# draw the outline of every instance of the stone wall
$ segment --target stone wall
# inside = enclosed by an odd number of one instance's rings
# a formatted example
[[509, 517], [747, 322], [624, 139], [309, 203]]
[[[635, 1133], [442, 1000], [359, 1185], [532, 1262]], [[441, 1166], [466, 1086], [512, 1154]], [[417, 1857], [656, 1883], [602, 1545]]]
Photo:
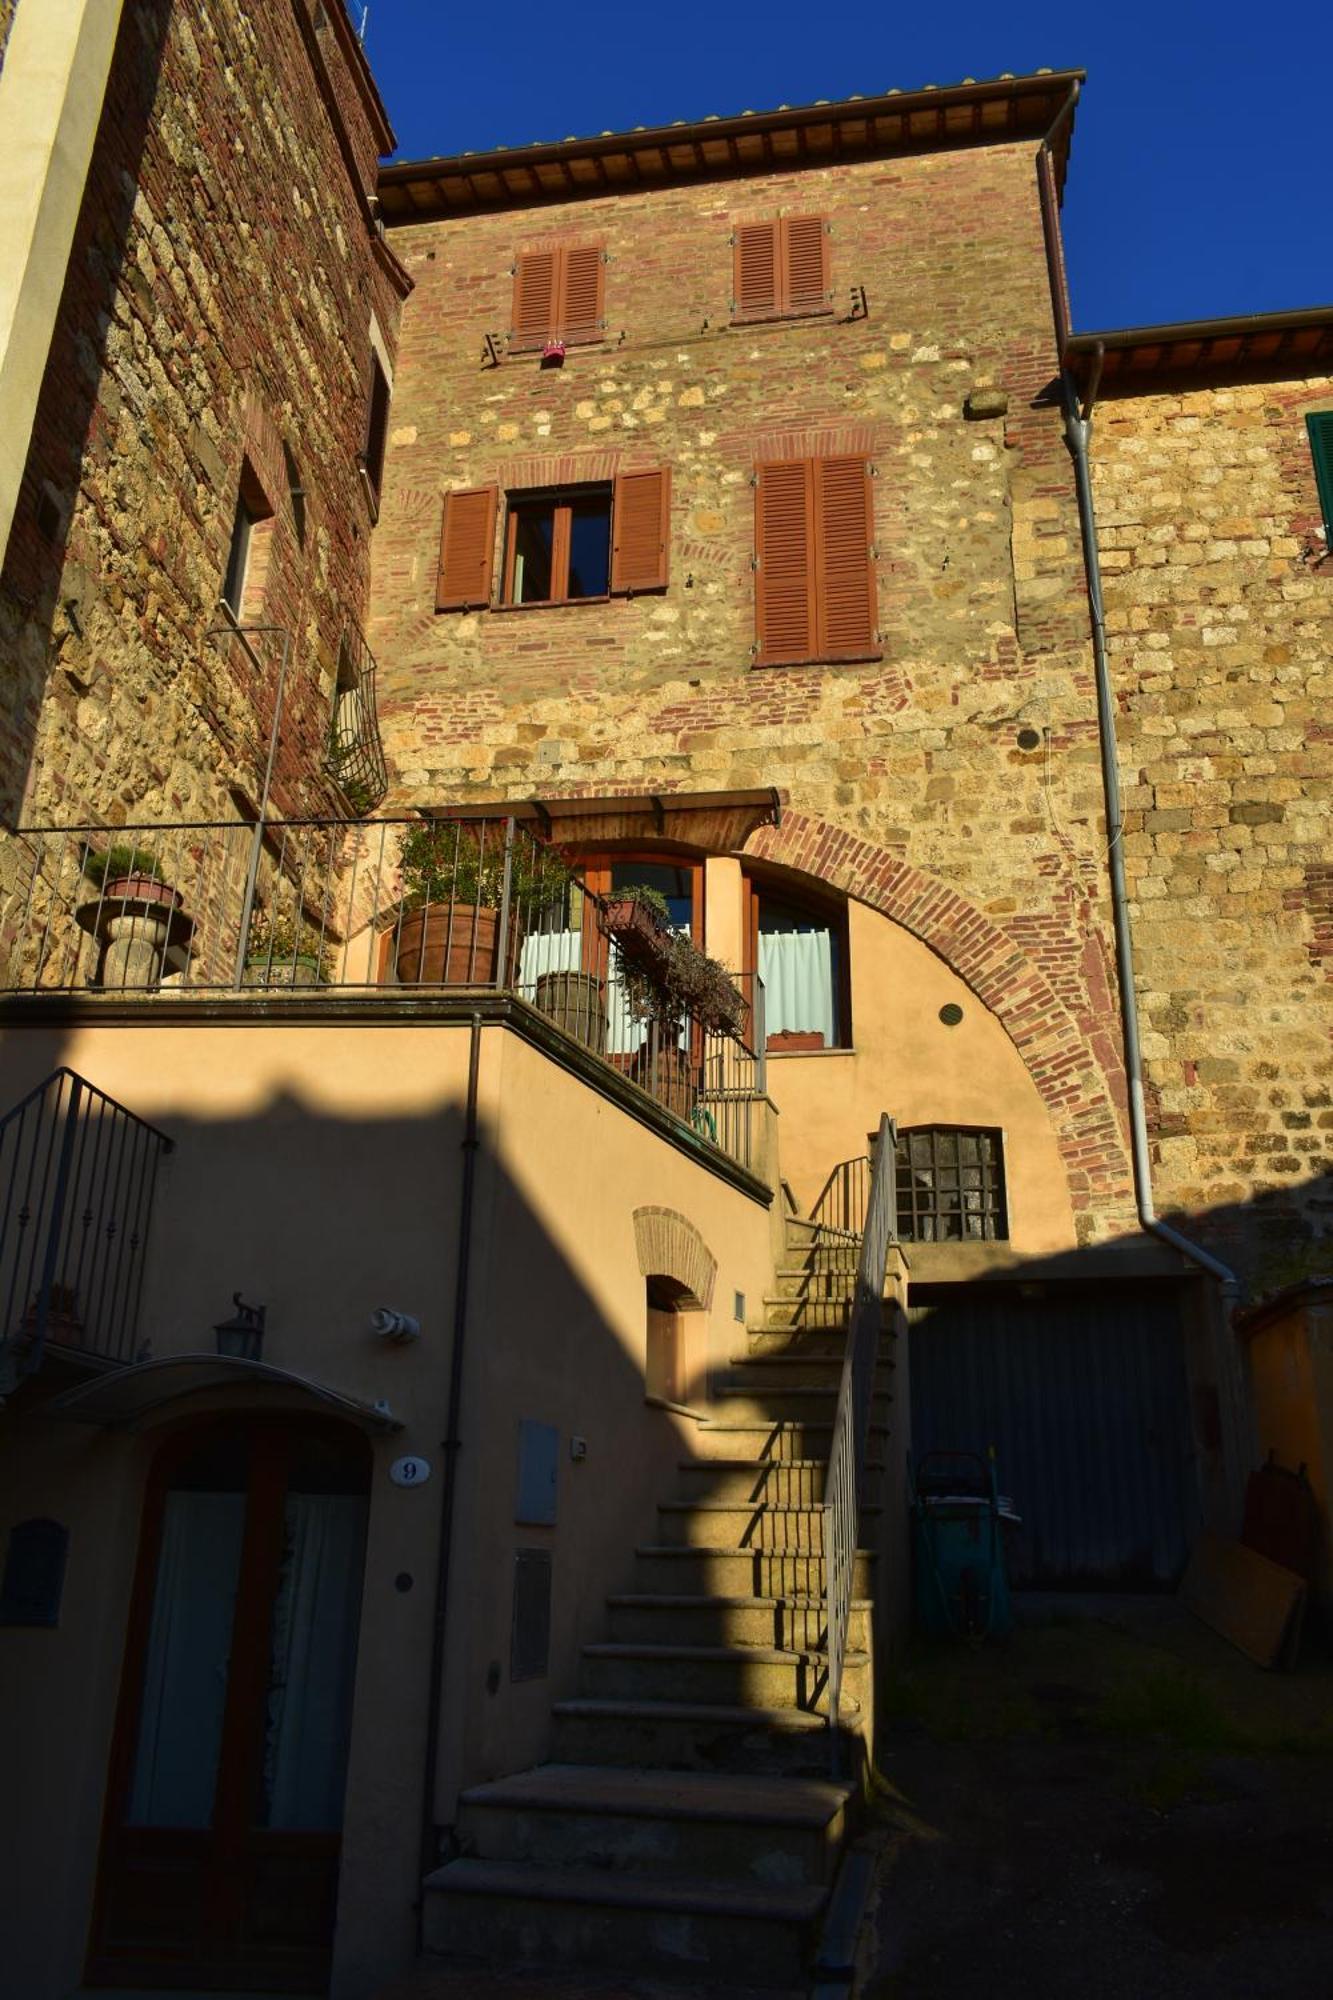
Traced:
[[[1102, 810], [1086, 603], [1070, 466], [1051, 389], [1056, 363], [1032, 146], [1005, 145], [788, 172], [393, 227], [390, 240], [417, 284], [403, 318], [382, 517], [375, 537], [371, 632], [398, 803], [777, 784], [788, 802], [791, 845], [755, 843], [906, 922], [1009, 1010], [1020, 1045], [1043, 1050], [1042, 1087], [1065, 1134], [1072, 1197], [1087, 1235], [1132, 1225], [1108, 939]], [[595, 478], [653, 463], [672, 467], [671, 576], [665, 593], [568, 607], [436, 614], [434, 604], [443, 492], [491, 482], [510, 488]], [[866, 666], [754, 667], [753, 464], [801, 446], [866, 452], [873, 461], [882, 659]], [[530, 354], [487, 365], [483, 336], [508, 331], [515, 253], [548, 241], [605, 243], [606, 340], [546, 369]], [[733, 224], [783, 212], [828, 216], [834, 318], [755, 328], [730, 327]], [[963, 406], [980, 387], [1004, 392], [1008, 412], [972, 421]], [[866, 288], [868, 317], [846, 320], [856, 285]]]
[[0, 592], [0, 746], [4, 811], [29, 823], [233, 818], [240, 800], [257, 798], [276, 689], [280, 638], [213, 638], [245, 451], [275, 509], [265, 592], [249, 615], [291, 633], [292, 656], [275, 799], [284, 810], [334, 811], [337, 799], [319, 775], [338, 643], [345, 627], [363, 623], [371, 511], [355, 459], [365, 435], [372, 310], [391, 341], [401, 292], [367, 218], [366, 185], [375, 165], [368, 125], [341, 140], [330, 108], [357, 95], [336, 73], [340, 48], [289, 0], [217, 7], [200, 0], [145, 0], [126, 10]]
[[1125, 859], [1129, 879], [1160, 1205], [1198, 1218], [1201, 1232], [1267, 1290], [1311, 1268], [1333, 1268], [1333, 1097], [1330, 822], [1333, 805], [1333, 565], [1327, 553], [1303, 414], [1333, 405], [1333, 380], [1326, 378], [1122, 393], [1098, 407], [1093, 432], [1094, 471], [1126, 812]]

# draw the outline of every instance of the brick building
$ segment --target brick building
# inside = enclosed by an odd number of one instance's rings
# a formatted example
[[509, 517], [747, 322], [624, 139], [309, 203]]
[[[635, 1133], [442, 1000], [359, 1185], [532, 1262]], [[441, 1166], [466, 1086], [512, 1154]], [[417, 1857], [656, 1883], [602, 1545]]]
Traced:
[[[841, 1738], [855, 1755], [873, 1741], [873, 1654], [904, 1614], [904, 1455], [994, 1443], [1027, 1525], [1013, 1557], [1019, 1583], [1171, 1585], [1201, 1519], [1227, 1526], [1255, 1447], [1230, 1308], [1326, 1263], [1329, 1172], [1328, 574], [1333, 482], [1333, 314], [1072, 334], [1058, 231], [1080, 77], [1048, 73], [376, 169], [393, 134], [340, 5], [0, 5], [0, 114], [22, 103], [31, 213], [0, 203], [3, 786], [0, 1170], [7, 1557], [2, 1631], [23, 1693], [7, 1712], [26, 1825], [11, 1922], [25, 1992], [181, 1982], [370, 1995], [419, 1949], [724, 1961], [790, 1980], [810, 1958], [855, 1790], [824, 1783], [834, 1656], [846, 1666]], [[829, 1595], [842, 1355], [869, 1352], [866, 1402], [842, 1611]], [[720, 1015], [700, 944], [740, 989]], [[604, 1879], [608, 1820], [638, 1862]]]

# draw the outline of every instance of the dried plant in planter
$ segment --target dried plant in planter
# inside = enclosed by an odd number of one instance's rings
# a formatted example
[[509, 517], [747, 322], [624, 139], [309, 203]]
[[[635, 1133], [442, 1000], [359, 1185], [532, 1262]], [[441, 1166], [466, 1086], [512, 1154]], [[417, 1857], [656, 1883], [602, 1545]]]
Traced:
[[724, 967], [701, 951], [681, 932], [668, 930], [651, 964], [624, 961], [622, 976], [627, 1003], [635, 1018], [675, 1025], [690, 1017], [706, 1029], [739, 1039], [744, 1029], [746, 1014], [744, 999]]

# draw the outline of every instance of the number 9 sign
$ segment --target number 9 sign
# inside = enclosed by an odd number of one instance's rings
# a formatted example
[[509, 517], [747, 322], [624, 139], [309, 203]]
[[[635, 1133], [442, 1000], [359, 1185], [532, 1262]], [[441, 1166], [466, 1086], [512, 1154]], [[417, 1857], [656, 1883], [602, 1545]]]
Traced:
[[395, 1460], [389, 1468], [389, 1474], [393, 1483], [401, 1487], [422, 1486], [430, 1479], [431, 1466], [428, 1460], [415, 1456], [404, 1456]]

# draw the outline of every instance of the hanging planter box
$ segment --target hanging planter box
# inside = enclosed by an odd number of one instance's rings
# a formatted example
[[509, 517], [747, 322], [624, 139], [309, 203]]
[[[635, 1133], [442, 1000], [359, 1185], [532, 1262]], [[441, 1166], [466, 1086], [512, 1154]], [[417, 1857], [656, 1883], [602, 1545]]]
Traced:
[[662, 920], [649, 905], [634, 897], [615, 897], [603, 900], [599, 906], [599, 924], [604, 933], [615, 940], [623, 956], [628, 962], [651, 970], [665, 962], [672, 949], [672, 935]]

